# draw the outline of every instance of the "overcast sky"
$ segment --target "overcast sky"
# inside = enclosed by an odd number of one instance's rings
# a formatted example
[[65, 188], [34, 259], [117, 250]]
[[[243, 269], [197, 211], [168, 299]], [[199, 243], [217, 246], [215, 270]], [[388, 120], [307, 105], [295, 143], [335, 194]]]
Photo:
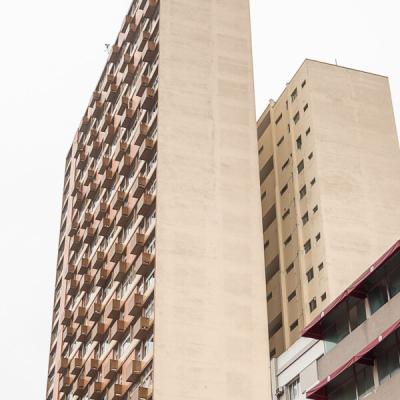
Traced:
[[[0, 370], [1, 398], [17, 400], [44, 400], [45, 394], [52, 305], [54, 285], [64, 161], [75, 131], [106, 60], [104, 44], [113, 42], [131, 0], [33, 0], [8, 1], [2, 0], [0, 4], [1, 61], [0, 65], [1, 93], [0, 100], [1, 130], [0, 185], [1, 189], [0, 206], [2, 211], [0, 237], [1, 262], [0, 321]], [[251, 0], [252, 10], [257, 107], [260, 115], [269, 98], [276, 98], [305, 58], [313, 58], [346, 66], [388, 75], [390, 79], [397, 118], [400, 122], [400, 103], [399, 8], [397, 0], [337, 0], [333, 1], [311, 0]]]

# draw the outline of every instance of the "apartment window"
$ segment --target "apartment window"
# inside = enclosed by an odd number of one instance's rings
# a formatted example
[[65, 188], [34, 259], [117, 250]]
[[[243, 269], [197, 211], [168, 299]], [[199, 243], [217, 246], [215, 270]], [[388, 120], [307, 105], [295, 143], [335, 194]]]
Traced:
[[270, 243], [268, 239], [264, 244], [264, 249], [265, 249], [270, 245], [268, 244]]
[[259, 156], [264, 149], [264, 146], [262, 145], [258, 151]]
[[292, 132], [291, 131], [290, 124], [287, 125], [288, 133]]
[[276, 125], [281, 121], [282, 117], [282, 112], [276, 120], [275, 123]]
[[273, 358], [276, 354], [276, 349], [275, 348], [271, 350], [270, 353], [270, 358]]
[[271, 299], [272, 300], [273, 295], [271, 291], [267, 296], [267, 301], [268, 303]]
[[282, 165], [282, 170], [283, 170], [289, 165], [290, 159], [285, 160], [287, 161]]
[[293, 262], [287, 267], [286, 272], [289, 273], [294, 269], [294, 264]]
[[379, 344], [375, 351], [377, 355], [377, 363], [378, 375], [380, 384], [384, 381], [392, 376], [396, 372], [400, 369], [399, 346], [395, 333], [390, 335], [389, 337]]
[[322, 261], [318, 266], [318, 270], [320, 271], [324, 268], [324, 264]]
[[288, 297], [288, 302], [289, 302], [295, 298], [296, 296], [296, 290], [294, 290]]
[[298, 376], [297, 378], [287, 385], [287, 390], [286, 388], [287, 396], [288, 400], [299, 400], [300, 398], [300, 381]]
[[308, 155], [308, 159], [311, 160], [313, 157], [313, 152], [312, 152]]
[[317, 242], [321, 239], [321, 235], [322, 234], [318, 233], [315, 238]]
[[310, 312], [313, 312], [317, 307], [317, 303], [316, 298], [314, 298], [309, 302], [309, 306]]
[[321, 301], [325, 301], [327, 297], [327, 295], [325, 291], [321, 296]]
[[300, 150], [302, 147], [302, 139], [301, 135], [297, 137], [296, 142], [297, 149]]
[[293, 118], [294, 123], [297, 124], [299, 122], [300, 118], [300, 114], [298, 111]]
[[290, 243], [292, 239], [292, 235], [288, 235], [290, 236], [284, 241], [284, 245], [286, 246], [290, 244], [288, 243]]
[[266, 196], [266, 191], [264, 191], [261, 196], [261, 200], [263, 200]]
[[309, 283], [314, 277], [314, 271], [312, 267], [306, 272], [307, 279]]
[[286, 110], [288, 110], [288, 101], [286, 101]]
[[309, 127], [306, 131], [306, 136], [308, 136], [311, 132], [311, 128]]
[[314, 186], [316, 182], [316, 178], [313, 178], [310, 182], [311, 186]]
[[301, 86], [303, 89], [306, 85], [306, 80], [304, 80], [301, 85]]
[[304, 250], [306, 254], [311, 250], [311, 240], [308, 240], [304, 245]]
[[302, 216], [302, 220], [303, 226], [306, 225], [309, 220], [308, 212], [307, 212]]
[[298, 172], [299, 175], [304, 169], [304, 160], [303, 160], [298, 164], [297, 168]]
[[308, 103], [303, 107], [303, 111], [306, 112], [309, 106], [308, 107]]
[[295, 320], [290, 326], [290, 331], [293, 331], [298, 325], [298, 320]]
[[288, 184], [286, 184], [281, 190], [280, 192], [281, 196], [286, 192], [288, 188]]
[[282, 216], [283, 221], [284, 220], [288, 217], [290, 213], [290, 209], [287, 209]]
[[277, 143], [278, 148], [281, 144], [282, 144], [284, 140], [284, 136], [282, 136]]
[[291, 97], [292, 102], [294, 102], [298, 95], [298, 93], [297, 88], [292, 92]]
[[318, 210], [318, 205], [316, 205], [313, 209], [314, 215]]
[[305, 184], [301, 189], [299, 193], [300, 193], [300, 199], [303, 199], [305, 196], [307, 192]]

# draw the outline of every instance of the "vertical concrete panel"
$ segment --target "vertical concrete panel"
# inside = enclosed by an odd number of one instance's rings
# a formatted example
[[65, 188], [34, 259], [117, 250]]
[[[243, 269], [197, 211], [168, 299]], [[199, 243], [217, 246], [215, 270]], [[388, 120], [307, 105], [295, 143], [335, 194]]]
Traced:
[[159, 130], [157, 196], [157, 258], [155, 306], [154, 396], [158, 400], [268, 399], [270, 395], [266, 303], [258, 166], [249, 12], [248, 0], [162, 0], [161, 5], [159, 103]]

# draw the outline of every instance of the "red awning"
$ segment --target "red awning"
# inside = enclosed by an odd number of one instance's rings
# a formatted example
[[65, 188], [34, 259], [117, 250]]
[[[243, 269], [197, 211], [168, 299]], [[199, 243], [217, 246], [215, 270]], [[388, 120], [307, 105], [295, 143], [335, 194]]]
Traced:
[[323, 339], [321, 333], [321, 321], [341, 303], [349, 297], [351, 296], [358, 297], [365, 297], [363, 289], [363, 285], [367, 278], [371, 276], [376, 271], [385, 265], [386, 261], [398, 252], [400, 251], [400, 239], [376, 261], [350, 286], [332, 302], [328, 305], [326, 309], [304, 328], [301, 334], [302, 336], [317, 339]]
[[377, 338], [358, 353], [354, 356], [347, 362], [331, 374], [310, 390], [306, 394], [307, 399], [324, 400], [328, 400], [327, 393], [327, 385], [340, 375], [342, 373], [356, 363], [363, 360], [367, 360], [368, 362], [367, 356], [376, 346], [391, 334], [395, 331], [400, 328], [400, 320], [399, 320], [385, 331]]

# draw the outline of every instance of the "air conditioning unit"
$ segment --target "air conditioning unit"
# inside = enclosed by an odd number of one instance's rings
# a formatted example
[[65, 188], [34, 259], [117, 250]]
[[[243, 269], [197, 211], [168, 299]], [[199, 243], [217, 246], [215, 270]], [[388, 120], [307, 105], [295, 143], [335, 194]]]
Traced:
[[275, 393], [278, 398], [284, 395], [284, 389], [283, 387], [279, 387], [277, 388]]

